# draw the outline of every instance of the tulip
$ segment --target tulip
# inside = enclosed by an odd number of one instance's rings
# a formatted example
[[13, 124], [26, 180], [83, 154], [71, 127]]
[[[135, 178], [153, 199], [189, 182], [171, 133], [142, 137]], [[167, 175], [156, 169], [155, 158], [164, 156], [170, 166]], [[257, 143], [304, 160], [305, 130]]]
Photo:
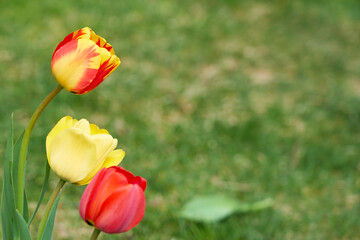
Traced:
[[94, 124], [90, 124], [87, 120], [83, 119], [79, 121], [68, 116], [61, 119], [50, 132], [46, 139], [46, 149], [48, 161], [51, 168], [61, 179], [77, 185], [84, 185], [89, 183], [93, 177], [101, 168], [115, 166], [119, 164], [125, 156], [125, 152], [120, 149], [115, 150], [117, 143], [117, 139], [113, 138], [105, 129], [100, 129]]
[[111, 45], [103, 38], [97, 35], [89, 28], [85, 27], [68, 35], [56, 48], [52, 57], [51, 69], [53, 74], [60, 85], [66, 89], [76, 94], [83, 94], [92, 90], [96, 87], [112, 72], [120, 65], [120, 60], [116, 55]]
[[120, 233], [128, 231], [137, 225], [143, 218], [145, 210], [145, 196], [144, 192], [146, 187], [146, 181], [143, 177], [135, 176], [131, 173], [120, 167], [115, 166], [107, 169], [103, 168], [97, 173], [85, 190], [80, 202], [79, 211], [82, 219], [90, 225], [106, 233]]

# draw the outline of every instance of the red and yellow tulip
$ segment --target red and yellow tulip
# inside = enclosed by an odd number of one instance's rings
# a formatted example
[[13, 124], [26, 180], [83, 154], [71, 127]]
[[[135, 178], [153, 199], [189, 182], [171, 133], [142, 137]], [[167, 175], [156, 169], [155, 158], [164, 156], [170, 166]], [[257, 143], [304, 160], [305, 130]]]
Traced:
[[92, 90], [96, 87], [112, 72], [121, 64], [120, 60], [116, 55], [111, 45], [103, 38], [97, 35], [89, 28], [85, 27], [68, 35], [57, 47], [54, 52], [51, 65], [52, 72], [59, 84], [69, 91], [70, 91], [76, 94], [83, 94]]
[[117, 145], [117, 139], [115, 139], [104, 129], [100, 129], [94, 124], [90, 124], [87, 120], [83, 119], [79, 121], [68, 116], [66, 116], [59, 121], [50, 132], [46, 139], [46, 149], [48, 161], [51, 168], [61, 179], [77, 185], [84, 185], [89, 183], [93, 177], [101, 168], [115, 166], [119, 164], [125, 156], [125, 152], [120, 149], [115, 149]]
[[90, 225], [107, 233], [120, 233], [125, 232], [136, 226], [143, 218], [145, 210], [145, 196], [144, 192], [146, 187], [147, 182], [144, 178], [137, 176], [136, 177], [131, 173], [120, 167], [115, 166], [107, 169], [103, 168], [98, 172], [86, 188], [80, 202], [80, 206], [79, 209], [82, 219]]

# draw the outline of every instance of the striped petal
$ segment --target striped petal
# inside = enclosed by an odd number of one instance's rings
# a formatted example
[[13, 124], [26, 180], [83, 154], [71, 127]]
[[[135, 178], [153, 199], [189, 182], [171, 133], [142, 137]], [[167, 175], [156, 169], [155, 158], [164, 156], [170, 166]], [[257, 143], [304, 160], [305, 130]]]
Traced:
[[111, 45], [108, 43], [107, 42], [103, 37], [96, 35], [94, 31], [90, 30], [90, 39], [95, 42], [98, 46], [105, 49], [112, 55], [116, 54], [115, 53]]
[[115, 70], [121, 63], [120, 59], [115, 55], [112, 55], [109, 59], [102, 63], [99, 69], [97, 74], [92, 82], [85, 88], [78, 92], [78, 94], [83, 94], [92, 90], [98, 86], [101, 82]]
[[72, 40], [77, 39], [83, 38], [88, 39], [90, 39], [90, 33], [92, 30], [90, 28], [87, 27], [83, 28], [67, 35], [62, 42], [61, 41], [55, 50], [53, 56], [57, 51], [59, 49], [66, 44]]
[[56, 51], [53, 57], [52, 62], [52, 72], [59, 84], [69, 91], [77, 93], [88, 86], [94, 79], [97, 75], [101, 62], [101, 55], [98, 47], [93, 41], [86, 39], [76, 39], [69, 42]]

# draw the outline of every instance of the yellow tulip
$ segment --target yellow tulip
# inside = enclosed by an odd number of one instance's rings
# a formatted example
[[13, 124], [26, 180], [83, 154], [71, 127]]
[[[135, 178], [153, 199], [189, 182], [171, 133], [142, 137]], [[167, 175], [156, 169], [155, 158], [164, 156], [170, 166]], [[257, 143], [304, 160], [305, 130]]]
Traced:
[[119, 164], [125, 156], [125, 152], [120, 149], [115, 149], [117, 145], [117, 139], [113, 138], [106, 129], [100, 129], [95, 124], [91, 124], [85, 119], [77, 120], [67, 116], [61, 119], [50, 132], [46, 139], [46, 149], [48, 161], [51, 168], [58, 176], [64, 180], [77, 185], [84, 185], [89, 183], [94, 176], [101, 168], [115, 166]]

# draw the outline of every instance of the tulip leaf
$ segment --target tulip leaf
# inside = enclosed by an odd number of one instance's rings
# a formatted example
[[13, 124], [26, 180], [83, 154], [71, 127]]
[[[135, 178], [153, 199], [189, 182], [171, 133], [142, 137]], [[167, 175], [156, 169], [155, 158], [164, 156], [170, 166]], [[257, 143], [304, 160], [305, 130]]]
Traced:
[[10, 122], [9, 132], [7, 142], [5, 155], [4, 170], [3, 185], [1, 201], [1, 225], [2, 229], [3, 239], [14, 239], [18, 237], [18, 226], [16, 217], [14, 191], [13, 181], [12, 176], [13, 152], [14, 146], [13, 139], [13, 115], [11, 115]]
[[31, 240], [30, 232], [26, 221], [25, 220], [18, 210], [16, 210], [17, 217], [19, 226], [21, 240]]
[[[22, 139], [24, 132], [25, 131], [23, 131], [19, 138], [16, 141], [13, 148], [13, 159], [12, 176], [14, 184], [14, 186], [17, 186], [18, 177], [19, 161], [19, 155]], [[15, 196], [15, 200], [16, 198], [17, 191], [14, 191]]]
[[46, 240], [51, 239], [53, 229], [54, 225], [55, 216], [57, 207], [60, 197], [62, 191], [60, 189], [60, 192], [57, 197], [52, 207], [48, 218], [45, 226], [44, 231], [42, 235], [41, 240]]
[[24, 191], [24, 195], [23, 210], [23, 217], [26, 222], [29, 220], [29, 216], [28, 203], [25, 188]]
[[[21, 145], [22, 140], [24, 132], [24, 130], [22, 133], [15, 142], [13, 149], [13, 158], [12, 171], [12, 175], [13, 183], [14, 187], [17, 187], [19, 163], [19, 156]], [[27, 222], [28, 219], [28, 215], [29, 217], [28, 210], [28, 204], [26, 196], [25, 189], [24, 192], [23, 211], [22, 215]], [[16, 200], [17, 198], [17, 192], [14, 188], [14, 194]]]
[[216, 222], [220, 221], [233, 214], [237, 212], [245, 212], [256, 211], [264, 209], [270, 207], [273, 203], [271, 199], [267, 199], [253, 203], [245, 203], [241, 202], [236, 199], [223, 195], [208, 195], [206, 196], [199, 196], [192, 199], [186, 203], [180, 212], [180, 216], [186, 219], [191, 220], [205, 222]]
[[28, 220], [28, 225], [30, 225], [36, 214], [40, 206], [43, 199], [43, 198], [48, 186], [48, 182], [50, 173], [50, 167], [47, 161], [45, 163], [45, 173], [43, 185], [39, 200], [35, 209], [29, 221]]

